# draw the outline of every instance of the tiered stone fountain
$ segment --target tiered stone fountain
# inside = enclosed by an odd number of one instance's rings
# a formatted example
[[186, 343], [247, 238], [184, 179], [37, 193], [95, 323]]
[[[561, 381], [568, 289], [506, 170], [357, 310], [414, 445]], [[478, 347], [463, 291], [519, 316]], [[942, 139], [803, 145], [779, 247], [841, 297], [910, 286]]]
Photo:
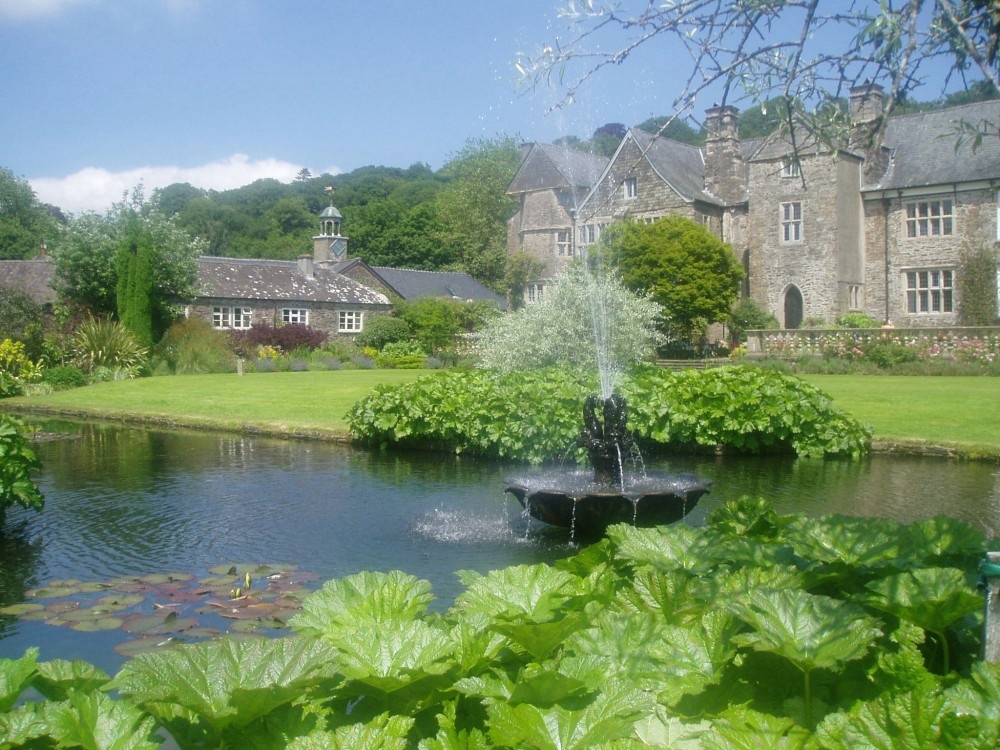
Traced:
[[669, 524], [682, 519], [710, 489], [710, 484], [691, 474], [676, 474], [651, 470], [627, 471], [625, 465], [634, 448], [634, 440], [627, 428], [627, 405], [623, 397], [615, 394], [605, 398], [593, 394], [587, 398], [583, 410], [584, 428], [577, 443], [586, 448], [593, 472], [562, 469], [524, 475], [507, 480], [506, 491], [516, 497], [528, 514], [541, 521], [570, 529], [574, 538], [589, 538], [601, 536], [608, 525], [621, 522], [642, 526]]

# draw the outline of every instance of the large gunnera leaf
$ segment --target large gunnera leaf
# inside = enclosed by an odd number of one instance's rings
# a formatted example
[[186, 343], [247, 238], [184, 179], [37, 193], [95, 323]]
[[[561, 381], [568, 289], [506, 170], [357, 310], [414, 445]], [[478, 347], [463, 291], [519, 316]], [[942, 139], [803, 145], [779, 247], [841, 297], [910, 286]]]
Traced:
[[523, 617], [535, 622], [545, 622], [552, 619], [565, 608], [567, 601], [584, 593], [581, 579], [571, 574], [543, 564], [513, 566], [491, 572], [474, 580], [456, 600], [454, 608], [461, 617], [477, 618], [488, 621], [498, 617], [511, 618]]
[[399, 622], [377, 623], [368, 628], [346, 635], [336, 644], [341, 656], [341, 668], [344, 675], [386, 693], [391, 693], [429, 676], [444, 674], [452, 665], [455, 644], [448, 636], [421, 620]]
[[66, 701], [45, 703], [42, 707], [42, 714], [49, 736], [57, 741], [59, 747], [72, 747], [87, 750], [156, 750], [160, 743], [154, 736], [156, 722], [152, 717], [126, 701], [115, 701], [102, 692], [74, 692], [70, 693]]
[[169, 704], [189, 710], [201, 718], [217, 732], [231, 726], [245, 725], [281, 706], [302, 697], [306, 689], [336, 674], [336, 656], [332, 647], [321, 641], [302, 638], [259, 639], [243, 641], [227, 638], [154, 653], [141, 654], [126, 663], [110, 685], [155, 714], [157, 704]]
[[289, 621], [289, 625], [300, 633], [324, 637], [336, 642], [342, 635], [351, 633], [372, 623], [390, 620], [411, 620], [423, 615], [434, 597], [429, 582], [400, 571], [384, 572], [365, 572], [326, 582], [322, 588], [304, 599], [301, 612]]
[[37, 671], [37, 660], [40, 651], [36, 648], [29, 648], [20, 659], [0, 659], [0, 713], [5, 713], [11, 709], [21, 694], [30, 684]]

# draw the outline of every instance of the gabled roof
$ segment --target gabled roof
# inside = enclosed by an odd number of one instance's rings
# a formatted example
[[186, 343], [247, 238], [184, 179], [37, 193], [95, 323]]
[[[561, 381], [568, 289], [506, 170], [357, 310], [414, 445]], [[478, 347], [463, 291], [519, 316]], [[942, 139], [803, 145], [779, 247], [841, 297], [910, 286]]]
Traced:
[[506, 301], [503, 297], [482, 284], [467, 273], [430, 271], [382, 267], [372, 267], [373, 272], [381, 278], [405, 300], [412, 300], [427, 296], [451, 298], [469, 301], [493, 301], [503, 310], [506, 306]]
[[297, 263], [290, 261], [226, 258], [202, 256], [198, 260], [199, 296], [229, 299], [288, 301], [386, 305], [390, 302], [385, 296], [320, 264], [313, 264], [313, 276], [309, 279], [301, 272]]
[[0, 286], [11, 288], [25, 293], [34, 301], [39, 304], [52, 304], [56, 302], [57, 296], [56, 292], [52, 286], [54, 275], [54, 264], [47, 258], [30, 260], [6, 260], [0, 261]]
[[704, 191], [705, 179], [704, 154], [700, 148], [662, 137], [658, 138], [651, 134], [637, 128], [630, 128], [626, 137], [633, 139], [644, 154], [646, 159], [659, 177], [686, 201], [700, 200], [720, 205], [720, 199]]
[[603, 172], [581, 204], [581, 210], [587, 205], [618, 159], [623, 158], [622, 153], [625, 147], [630, 141], [635, 143], [643, 157], [663, 182], [685, 201], [691, 202], [698, 200], [722, 206], [720, 199], [704, 190], [705, 176], [704, 154], [701, 148], [669, 139], [655, 136], [637, 128], [630, 128], [623, 139]]
[[608, 158], [587, 153], [566, 146], [538, 143], [534, 143], [527, 153], [507, 190], [508, 195], [542, 190], [572, 187], [587, 189], [594, 185], [608, 163]]
[[[865, 190], [898, 189], [1000, 179], [1000, 138], [996, 137], [996, 128], [1000, 120], [1000, 100], [991, 100], [940, 110], [892, 117], [888, 120], [883, 143], [892, 151], [889, 168], [878, 184], [865, 185]], [[972, 138], [966, 137], [963, 143], [958, 143], [962, 122], [976, 127], [991, 122], [994, 133], [982, 139], [982, 143], [973, 149]]]

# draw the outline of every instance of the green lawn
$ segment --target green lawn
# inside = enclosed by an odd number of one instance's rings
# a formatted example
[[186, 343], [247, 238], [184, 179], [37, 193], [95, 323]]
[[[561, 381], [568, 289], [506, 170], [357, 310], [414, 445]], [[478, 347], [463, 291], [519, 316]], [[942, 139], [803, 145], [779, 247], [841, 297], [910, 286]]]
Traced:
[[71, 414], [86, 413], [94, 416], [117, 419], [137, 416], [143, 420], [224, 429], [239, 429], [251, 425], [264, 430], [282, 433], [307, 433], [330, 437], [347, 437], [347, 427], [344, 417], [349, 408], [379, 384], [408, 382], [429, 371], [423, 370], [334, 370], [319, 372], [305, 372], [168, 376], [103, 383], [41, 396], [15, 398], [2, 402], [2, 407], [51, 410]]
[[953, 377], [810, 375], [804, 378], [831, 396], [837, 406], [858, 419], [873, 426], [876, 440], [917, 442], [960, 446], [968, 450], [1000, 453], [1000, 379], [993, 377]]
[[[423, 370], [340, 370], [323, 372], [201, 375], [149, 378], [100, 384], [42, 396], [4, 400], [3, 406], [13, 409], [38, 409], [116, 419], [135, 417], [159, 423], [235, 429], [251, 426], [275, 433], [310, 434], [327, 437], [346, 437], [345, 412], [379, 383], [404, 383], [428, 372]], [[875, 429], [875, 440], [951, 445], [969, 451], [1000, 455], [1000, 379], [987, 377], [952, 377], [809, 375], [806, 379], [830, 395], [838, 407]]]

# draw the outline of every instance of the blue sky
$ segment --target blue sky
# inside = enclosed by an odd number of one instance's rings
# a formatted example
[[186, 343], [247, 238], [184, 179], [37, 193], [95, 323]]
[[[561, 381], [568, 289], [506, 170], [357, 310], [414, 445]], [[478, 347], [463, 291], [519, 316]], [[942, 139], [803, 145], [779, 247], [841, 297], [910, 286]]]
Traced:
[[422, 161], [437, 170], [471, 138], [509, 135], [548, 142], [567, 133], [587, 138], [600, 125], [611, 121], [632, 125], [668, 111], [676, 91], [665, 88], [663, 68], [639, 58], [604, 76], [567, 110], [546, 114], [558, 97], [549, 91], [519, 95], [515, 65], [519, 52], [531, 53], [566, 30], [557, 13], [558, 0], [55, 0], [0, 0], [0, 165], [29, 180], [39, 198], [73, 212], [103, 210], [127, 188], [142, 182], [147, 190], [180, 181], [215, 190], [236, 187], [265, 176], [289, 181], [300, 168], [337, 173], [370, 164], [404, 167]]

